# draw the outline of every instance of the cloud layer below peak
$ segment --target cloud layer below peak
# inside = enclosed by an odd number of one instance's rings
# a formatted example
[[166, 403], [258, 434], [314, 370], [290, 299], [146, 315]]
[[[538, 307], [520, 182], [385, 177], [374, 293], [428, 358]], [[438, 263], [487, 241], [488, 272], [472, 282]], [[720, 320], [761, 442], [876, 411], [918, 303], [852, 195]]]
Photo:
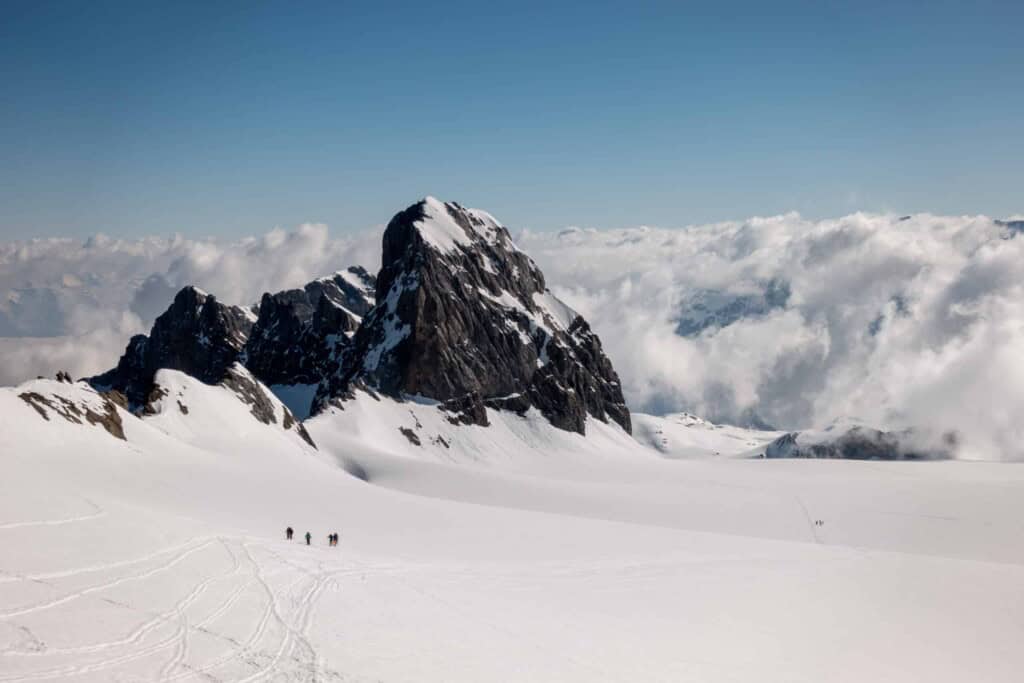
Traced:
[[[571, 229], [556, 233], [519, 232], [517, 242], [542, 267], [551, 288], [591, 321], [618, 371], [632, 410], [647, 412], [691, 411], [719, 421], [794, 429], [824, 425], [841, 416], [888, 428], [914, 427], [937, 434], [958, 431], [966, 457], [1024, 459], [1024, 360], [1024, 238], [1011, 226], [983, 217], [852, 215], [833, 220], [811, 221], [789, 214], [677, 229], [643, 227], [615, 230]], [[357, 262], [372, 270], [379, 266], [380, 229], [335, 239], [322, 224], [231, 242], [169, 238], [114, 240], [100, 236], [83, 243], [56, 238], [0, 245], [0, 383], [8, 384], [65, 367], [75, 375], [91, 374], [113, 365], [131, 334], [144, 331], [181, 285], [194, 284], [231, 303], [253, 304], [263, 292], [297, 286]]]

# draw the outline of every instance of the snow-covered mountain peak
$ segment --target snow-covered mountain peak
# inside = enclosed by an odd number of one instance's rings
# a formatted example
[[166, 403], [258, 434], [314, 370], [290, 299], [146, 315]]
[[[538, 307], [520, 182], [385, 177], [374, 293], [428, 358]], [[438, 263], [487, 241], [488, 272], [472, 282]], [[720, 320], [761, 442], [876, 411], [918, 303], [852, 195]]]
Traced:
[[383, 234], [381, 271], [376, 278], [360, 267], [351, 267], [297, 288], [263, 296], [255, 316], [251, 310], [222, 304], [213, 296], [191, 286], [179, 291], [170, 307], [157, 319], [150, 334], [133, 338], [116, 369], [90, 380], [98, 388], [124, 391], [136, 411], [150, 402], [156, 373], [164, 369], [179, 370], [210, 386], [220, 384], [244, 369], [254, 381], [268, 386], [302, 419], [333, 401], [344, 401], [356, 388], [365, 387], [400, 400], [413, 395], [437, 401], [458, 423], [487, 425], [487, 408], [511, 410], [522, 415], [533, 407], [558, 428], [584, 433], [589, 416], [601, 421], [612, 420], [628, 432], [631, 427], [619, 380], [599, 341], [582, 317], [550, 292], [537, 265], [513, 244], [508, 230], [489, 213], [429, 197], [396, 214]]
[[340, 371], [319, 389], [316, 406], [350, 395], [354, 386], [362, 384], [394, 397], [419, 396], [459, 406], [454, 410], [474, 425], [487, 422], [484, 405], [523, 412], [533, 405], [556, 426], [583, 433], [587, 414], [602, 420], [610, 418], [629, 431], [629, 417], [618, 380], [596, 337], [582, 318], [550, 292], [537, 265], [513, 244], [507, 229], [490, 214], [428, 197], [400, 212], [389, 222], [383, 237], [382, 266], [377, 283], [377, 305], [366, 317], [338, 365]]
[[458, 246], [470, 247], [474, 241], [481, 240], [489, 244], [500, 244], [513, 246], [507, 231], [501, 223], [486, 211], [466, 208], [455, 202], [444, 202], [431, 196], [428, 196], [414, 206], [419, 208], [421, 215], [413, 224], [426, 242], [434, 248], [443, 253], [448, 253]]

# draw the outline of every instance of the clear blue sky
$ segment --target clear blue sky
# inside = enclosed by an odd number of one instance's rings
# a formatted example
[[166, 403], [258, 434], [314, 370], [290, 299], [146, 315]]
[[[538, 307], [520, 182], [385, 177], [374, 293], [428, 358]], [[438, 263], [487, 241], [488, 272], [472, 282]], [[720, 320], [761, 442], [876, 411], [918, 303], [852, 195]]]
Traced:
[[5, 2], [0, 7], [0, 237], [169, 234], [238, 236], [320, 220], [341, 231], [379, 224], [416, 198], [429, 193], [487, 209], [514, 227], [676, 225], [798, 210], [811, 217], [837, 215], [857, 209], [1005, 215], [1024, 211], [1024, 2], [670, 3], [487, 3], [269, 3]]

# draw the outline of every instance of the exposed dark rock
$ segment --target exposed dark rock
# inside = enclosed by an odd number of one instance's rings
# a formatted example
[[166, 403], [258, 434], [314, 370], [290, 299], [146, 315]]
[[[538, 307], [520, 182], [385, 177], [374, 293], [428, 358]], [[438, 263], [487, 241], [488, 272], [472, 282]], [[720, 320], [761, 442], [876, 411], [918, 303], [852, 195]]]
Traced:
[[124, 393], [133, 407], [143, 406], [153, 386], [153, 377], [158, 369], [172, 369], [184, 372], [208, 384], [216, 384], [238, 356], [247, 340], [253, 324], [252, 313], [243, 308], [221, 304], [213, 297], [191, 287], [186, 287], [178, 293], [169, 309], [156, 319], [149, 336], [139, 335], [133, 337], [115, 369], [90, 379], [90, 383], [99, 390], [115, 389]]
[[453, 424], [475, 424], [483, 426], [489, 426], [485, 406], [481, 396], [474, 392], [458, 398], [450, 399], [440, 405], [440, 409], [451, 414], [446, 418]]
[[112, 403], [125, 410], [129, 410], [129, 405], [126, 397], [122, 392], [115, 390], [109, 390], [111, 391], [101, 392], [102, 395], [109, 399]]
[[318, 279], [304, 286], [310, 301], [315, 307], [319, 306], [321, 297], [326, 299], [334, 308], [346, 310], [356, 323], [372, 309], [375, 303], [374, 296], [376, 289], [376, 277], [360, 266], [352, 266], [329, 277]]
[[250, 411], [255, 418], [266, 425], [277, 423], [274, 405], [251, 375], [230, 371], [222, 379], [221, 384], [231, 390], [245, 403], [250, 406]]
[[319, 363], [325, 354], [320, 350], [321, 340], [312, 333], [312, 321], [314, 310], [305, 291], [298, 289], [263, 295], [259, 307], [259, 315], [245, 348], [244, 360], [246, 367], [266, 384], [305, 384], [319, 381]]
[[37, 392], [23, 392], [18, 396], [34, 409], [46, 421], [50, 421], [49, 412], [52, 412], [70, 422], [77, 424], [84, 424], [99, 425], [115, 438], [125, 440], [123, 425], [117, 406], [111, 398], [103, 394], [96, 394], [100, 401], [99, 411], [84, 402], [77, 403], [65, 397], [58, 395], [45, 396]]
[[421, 441], [417, 434], [411, 429], [406, 427], [398, 427], [399, 431], [414, 445], [421, 446]]
[[154, 415], [159, 413], [157, 406], [162, 399], [168, 396], [169, 392], [159, 385], [154, 385], [147, 395], [145, 403], [141, 407], [140, 412], [144, 415]]
[[314, 410], [349, 392], [357, 381], [393, 397], [422, 396], [446, 403], [476, 396], [458, 411], [458, 421], [486, 425], [484, 404], [517, 395], [540, 410], [555, 426], [584, 433], [587, 414], [602, 420], [613, 419], [628, 431], [630, 420], [617, 376], [586, 322], [547, 291], [542, 273], [530, 259], [513, 244], [507, 230], [486, 213], [428, 198], [395, 215], [384, 233], [382, 267], [377, 282], [376, 307], [367, 313], [350, 346], [341, 352], [336, 373], [319, 389]]
[[261, 381], [268, 385], [315, 384], [338, 370], [337, 361], [361, 321], [361, 317], [372, 308], [375, 279], [358, 266], [315, 281], [299, 289], [264, 295], [259, 306], [259, 315], [242, 356], [245, 366]]
[[522, 394], [512, 394], [512, 395], [501, 397], [495, 397], [483, 400], [486, 406], [497, 410], [504, 410], [514, 412], [520, 415], [524, 415], [529, 410], [532, 405], [529, 397]]

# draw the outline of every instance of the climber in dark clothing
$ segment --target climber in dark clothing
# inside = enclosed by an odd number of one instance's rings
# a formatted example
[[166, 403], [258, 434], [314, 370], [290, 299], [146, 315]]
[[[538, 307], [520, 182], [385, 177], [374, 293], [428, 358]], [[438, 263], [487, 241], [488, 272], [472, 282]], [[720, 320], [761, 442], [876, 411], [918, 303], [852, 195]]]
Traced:
[[287, 527], [286, 532], [286, 539], [288, 540], [292, 540], [293, 536], [293, 530], [291, 527]]
[[307, 531], [305, 535], [306, 544], [310, 546], [311, 538], [312, 538], [310, 532]]

